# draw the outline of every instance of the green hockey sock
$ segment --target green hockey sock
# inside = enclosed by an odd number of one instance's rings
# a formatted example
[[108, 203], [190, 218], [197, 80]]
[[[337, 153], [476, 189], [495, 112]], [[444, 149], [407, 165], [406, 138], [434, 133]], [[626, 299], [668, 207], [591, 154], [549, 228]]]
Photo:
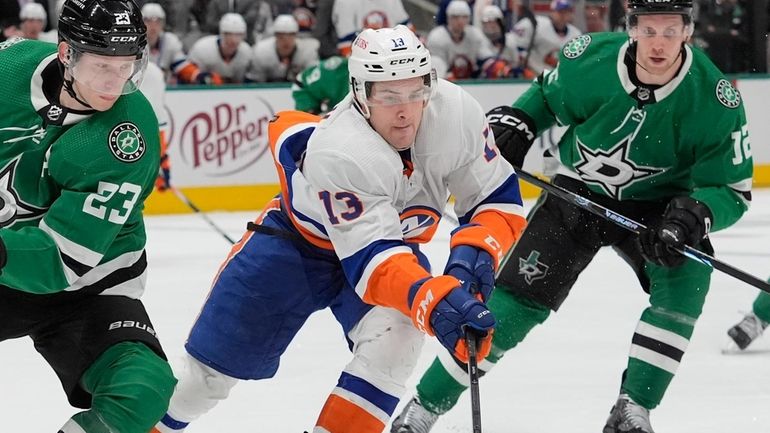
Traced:
[[696, 319], [682, 314], [650, 307], [644, 311], [633, 337], [625, 379], [621, 389], [630, 396], [635, 402], [648, 409], [653, 409], [659, 405], [667, 389], [674, 377], [677, 369], [685, 352], [694, 329]]
[[[89, 411], [78, 414], [72, 418], [88, 433], [147, 433], [160, 419], [168, 408], [168, 404], [176, 382], [169, 364], [144, 344], [136, 342], [123, 342], [110, 347], [96, 360], [84, 374], [81, 380], [82, 387], [93, 395], [92, 407]], [[96, 421], [101, 421], [101, 428]]]
[[[533, 327], [543, 322], [550, 313], [549, 309], [527, 300], [520, 299], [504, 289], [496, 289], [488, 304], [497, 321], [491, 354], [479, 365], [482, 374], [490, 370], [506, 351], [516, 346], [527, 334]], [[425, 408], [434, 413], [443, 414], [454, 406], [462, 393], [468, 386], [468, 380], [464, 368], [453, 360], [448, 353], [443, 353], [433, 361], [429, 368], [424, 374], [417, 386], [417, 391], [420, 402]]]
[[757, 317], [766, 322], [770, 322], [770, 294], [764, 292], [760, 292], [753, 304], [752, 310]]

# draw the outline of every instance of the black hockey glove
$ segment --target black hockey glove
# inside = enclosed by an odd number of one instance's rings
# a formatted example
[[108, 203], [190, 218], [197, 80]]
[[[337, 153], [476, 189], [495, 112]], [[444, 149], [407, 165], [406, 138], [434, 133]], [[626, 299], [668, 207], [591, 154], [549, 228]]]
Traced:
[[685, 244], [695, 248], [708, 234], [713, 217], [709, 208], [701, 202], [686, 196], [674, 197], [669, 203], [659, 225], [651, 227], [640, 233], [638, 239], [642, 255], [647, 260], [658, 265], [669, 267], [678, 266], [684, 263], [685, 257], [675, 249], [682, 249]]
[[521, 168], [527, 153], [535, 139], [537, 133], [533, 119], [523, 111], [509, 106], [500, 106], [493, 109], [487, 113], [487, 119], [495, 138], [496, 144], [505, 159], [517, 168]]

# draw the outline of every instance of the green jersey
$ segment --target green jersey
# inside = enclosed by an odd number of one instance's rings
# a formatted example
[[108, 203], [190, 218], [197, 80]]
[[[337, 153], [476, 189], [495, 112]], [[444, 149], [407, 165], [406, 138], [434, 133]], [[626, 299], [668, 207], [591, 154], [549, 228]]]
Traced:
[[298, 75], [292, 89], [292, 95], [294, 99], [296, 110], [317, 114], [329, 111], [346, 96], [349, 90], [347, 58], [337, 57], [331, 57], [314, 66], [307, 68]]
[[151, 106], [140, 92], [121, 96], [109, 111], [73, 112], [58, 103], [62, 80], [56, 45], [37, 41], [13, 40], [0, 43], [0, 101], [0, 156], [0, 237], [7, 253], [7, 260], [0, 274], [0, 285], [24, 292], [43, 294], [80, 290], [90, 293], [117, 294], [138, 298], [143, 291], [146, 273], [145, 232], [142, 216], [143, 202], [150, 193], [158, 170], [160, 153], [158, 123]]
[[561, 51], [558, 67], [540, 77], [513, 105], [533, 118], [538, 133], [556, 124], [569, 127], [557, 146], [564, 173], [581, 179], [592, 191], [619, 200], [660, 200], [679, 195], [688, 195], [707, 204], [714, 216], [712, 230], [723, 229], [736, 221], [749, 206], [753, 167], [745, 114], [739, 93], [702, 51], [685, 46], [682, 52], [683, 62], [680, 70], [670, 82], [662, 86], [645, 86], [635, 77], [635, 56], [625, 33], [600, 33], [580, 36], [567, 43]]

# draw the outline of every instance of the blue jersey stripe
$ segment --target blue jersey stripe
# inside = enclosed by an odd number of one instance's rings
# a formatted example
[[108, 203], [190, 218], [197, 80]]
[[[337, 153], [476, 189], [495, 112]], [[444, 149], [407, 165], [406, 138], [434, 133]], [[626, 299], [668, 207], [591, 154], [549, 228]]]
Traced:
[[508, 177], [506, 181], [481, 202], [476, 205], [468, 212], [457, 219], [462, 224], [468, 224], [475, 211], [482, 205], [507, 204], [514, 204], [519, 206], [523, 206], [518, 180], [518, 178], [515, 174]]

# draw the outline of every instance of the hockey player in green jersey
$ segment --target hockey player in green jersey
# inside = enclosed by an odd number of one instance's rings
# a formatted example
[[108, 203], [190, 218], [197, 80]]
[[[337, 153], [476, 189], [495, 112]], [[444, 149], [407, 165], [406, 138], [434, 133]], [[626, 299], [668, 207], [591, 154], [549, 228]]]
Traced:
[[321, 114], [329, 111], [346, 96], [349, 90], [348, 65], [347, 58], [339, 57], [331, 57], [316, 65], [305, 69], [297, 76], [292, 87], [292, 96], [295, 102], [295, 109], [315, 114]]
[[[660, 403], [684, 355], [709, 288], [711, 269], [674, 251], [685, 244], [713, 253], [707, 233], [733, 225], [748, 208], [751, 196], [752, 163], [746, 119], [739, 93], [704, 54], [686, 44], [692, 34], [692, 0], [629, 0], [628, 33], [605, 33], [582, 35], [563, 46], [557, 68], [540, 76], [513, 105], [495, 108], [487, 116], [502, 154], [518, 168], [536, 136], [556, 124], [569, 127], [558, 145], [561, 168], [552, 182], [650, 227], [638, 236], [559, 198], [544, 193], [528, 217], [528, 228], [514, 247], [497, 280], [496, 289], [488, 304], [498, 321], [492, 351], [479, 368], [487, 371], [508, 351], [524, 339], [528, 332], [560, 307], [574, 283], [601, 247], [611, 246], [632, 268], [650, 299], [632, 336], [630, 353], [617, 398], [602, 433], [653, 433], [648, 413]], [[417, 393], [393, 424], [393, 433], [426, 433], [440, 415], [452, 408], [467, 385], [465, 368], [443, 353], [432, 364], [417, 386]]]
[[65, 0], [59, 20], [59, 45], [18, 39], [0, 42], [0, 144], [0, 341], [28, 336], [59, 378], [71, 405], [84, 410], [65, 422], [59, 433], [146, 433], [163, 415], [176, 382], [140, 298], [145, 286], [147, 263], [144, 249], [146, 238], [142, 216], [143, 203], [152, 189], [159, 165], [158, 123], [149, 103], [137, 89], [147, 61], [145, 26], [138, 8], [132, 0]]

